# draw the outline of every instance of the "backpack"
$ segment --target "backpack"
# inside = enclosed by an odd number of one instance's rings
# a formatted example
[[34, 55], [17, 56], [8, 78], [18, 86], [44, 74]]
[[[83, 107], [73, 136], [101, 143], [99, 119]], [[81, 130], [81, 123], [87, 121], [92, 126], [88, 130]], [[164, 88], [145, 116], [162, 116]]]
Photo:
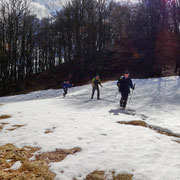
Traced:
[[120, 93], [121, 91], [121, 87], [122, 83], [121, 85], [123, 78], [123, 76], [121, 76], [117, 83], [117, 85], [119, 89]]

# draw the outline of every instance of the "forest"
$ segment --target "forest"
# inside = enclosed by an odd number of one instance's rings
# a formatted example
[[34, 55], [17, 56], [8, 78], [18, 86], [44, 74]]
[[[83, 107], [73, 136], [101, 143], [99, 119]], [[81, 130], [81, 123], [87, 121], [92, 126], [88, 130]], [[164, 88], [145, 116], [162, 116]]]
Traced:
[[46, 77], [58, 71], [58, 83], [65, 78], [72, 78], [76, 83], [86, 77], [87, 79], [97, 73], [99, 73], [107, 77], [112, 78], [117, 76], [119, 72], [128, 68], [132, 71], [132, 75], [137, 73], [134, 71], [141, 71], [141, 76], [151, 77], [158, 76], [157, 77], [176, 74], [180, 76], [180, 0], [141, 0], [138, 2], [116, 2], [112, 0], [71, 0], [58, 10], [52, 10], [51, 17], [40, 19], [34, 14], [29, 1], [25, 0], [0, 0], [0, 95], [5, 95], [22, 90], [27, 86], [31, 86], [31, 82], [37, 75], [46, 74], [43, 80], [48, 82]]

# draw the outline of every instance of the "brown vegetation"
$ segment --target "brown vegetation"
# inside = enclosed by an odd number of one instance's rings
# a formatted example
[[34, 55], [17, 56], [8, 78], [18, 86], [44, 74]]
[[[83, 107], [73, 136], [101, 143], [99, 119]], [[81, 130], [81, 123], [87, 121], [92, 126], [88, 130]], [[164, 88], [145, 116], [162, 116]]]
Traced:
[[4, 126], [8, 124], [9, 123], [0, 123], [0, 132], [2, 130]]
[[113, 177], [113, 180], [132, 180], [133, 176], [132, 174], [120, 174], [118, 175]]
[[12, 128], [7, 129], [7, 130], [12, 131], [16, 130], [16, 129], [26, 126], [24, 125], [13, 125]]
[[5, 119], [11, 118], [13, 116], [9, 115], [1, 115], [0, 118], [0, 120]]
[[52, 129], [47, 129], [45, 130], [45, 134], [53, 133], [55, 128], [54, 126]]
[[139, 126], [151, 129], [156, 131], [157, 133], [169, 136], [178, 137], [180, 138], [180, 134], [178, 134], [174, 133], [167, 129], [162, 128], [157, 126], [147, 124], [146, 122], [139, 120], [141, 121], [119, 121], [116, 123], [127, 125]]
[[[55, 174], [54, 174], [48, 170], [48, 164], [51, 162], [58, 162], [64, 159], [67, 155], [72, 154], [73, 154], [80, 151], [80, 148], [75, 148], [71, 150], [57, 150], [54, 152], [44, 153], [40, 155], [36, 156], [36, 160], [31, 161], [28, 159], [34, 155], [32, 154], [39, 150], [40, 150], [40, 148], [28, 147], [21, 148], [17, 148], [13, 145], [12, 144], [8, 144], [0, 147], [0, 179], [3, 180], [22, 180], [26, 179], [39, 180], [52, 180], [55, 178]], [[22, 164], [20, 168], [16, 170], [11, 170], [12, 165], [18, 161], [20, 161]]]
[[[87, 176], [85, 180], [109, 180], [105, 177], [105, 173], [106, 172], [97, 170], [92, 173], [88, 175]], [[115, 174], [113, 171], [112, 174], [113, 180], [132, 180], [133, 175], [131, 174], [121, 174], [115, 175]]]
[[74, 154], [81, 151], [81, 148], [72, 148], [74, 149], [64, 150], [57, 150], [53, 152], [49, 152], [43, 153], [37, 156], [36, 157], [37, 160], [43, 160], [47, 163], [57, 162], [61, 161], [65, 159], [67, 155]]
[[105, 176], [103, 175], [105, 175], [104, 171], [99, 171], [97, 170], [92, 173], [88, 175], [87, 174], [86, 180], [106, 180]]
[[10, 123], [1, 123], [3, 126], [8, 124]]
[[143, 121], [118, 121], [119, 124], [132, 125], [137, 126], [148, 127], [147, 123], [146, 123]]

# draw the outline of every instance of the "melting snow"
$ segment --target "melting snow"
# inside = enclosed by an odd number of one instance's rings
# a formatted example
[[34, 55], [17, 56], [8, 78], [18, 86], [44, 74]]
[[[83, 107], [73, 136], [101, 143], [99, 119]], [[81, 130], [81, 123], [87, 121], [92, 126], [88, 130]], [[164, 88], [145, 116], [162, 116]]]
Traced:
[[[122, 121], [143, 120], [149, 124], [167, 129], [175, 133], [180, 133], [180, 77], [172, 77], [168, 78], [160, 78], [140, 80], [133, 80], [136, 84], [136, 88], [127, 108], [133, 110], [126, 113], [119, 109], [119, 102], [120, 96], [118, 95], [114, 103], [115, 95], [117, 90], [115, 81], [104, 83], [101, 92], [102, 101], [90, 100], [91, 94], [91, 86], [87, 85], [70, 89], [66, 98], [62, 97], [62, 90], [48, 90], [33, 92], [29, 94], [5, 97], [0, 97], [0, 103], [5, 105], [0, 107], [0, 114], [10, 114], [13, 118], [1, 121], [10, 123], [0, 132], [0, 145], [11, 143], [20, 147], [28, 146], [41, 147], [41, 152], [54, 151], [57, 149], [70, 149], [76, 147], [80, 147], [82, 151], [74, 155], [70, 155], [64, 160], [58, 163], [51, 163], [50, 168], [57, 175], [55, 180], [71, 180], [75, 178], [79, 180], [83, 180], [87, 175], [95, 170], [114, 171], [118, 173], [124, 172], [133, 174], [135, 180], [180, 180], [180, 144], [172, 140], [178, 140], [180, 139], [156, 133], [155, 131], [141, 127], [123, 125], [117, 124], [117, 121]], [[26, 124], [28, 125], [10, 132], [6, 130], [14, 124]], [[53, 133], [47, 134], [44, 133], [46, 129], [51, 129], [56, 126]], [[11, 167], [19, 168], [21, 164], [18, 162]]]

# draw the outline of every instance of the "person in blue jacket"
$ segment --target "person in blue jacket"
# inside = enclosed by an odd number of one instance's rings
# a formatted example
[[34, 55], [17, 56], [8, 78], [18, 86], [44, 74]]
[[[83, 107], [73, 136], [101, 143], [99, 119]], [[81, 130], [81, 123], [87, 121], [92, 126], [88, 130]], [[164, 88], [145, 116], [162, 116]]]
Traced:
[[68, 88], [71, 88], [73, 84], [72, 84], [68, 81], [64, 81], [64, 84], [63, 82], [62, 87], [64, 91], [63, 96], [65, 97], [68, 91]]

